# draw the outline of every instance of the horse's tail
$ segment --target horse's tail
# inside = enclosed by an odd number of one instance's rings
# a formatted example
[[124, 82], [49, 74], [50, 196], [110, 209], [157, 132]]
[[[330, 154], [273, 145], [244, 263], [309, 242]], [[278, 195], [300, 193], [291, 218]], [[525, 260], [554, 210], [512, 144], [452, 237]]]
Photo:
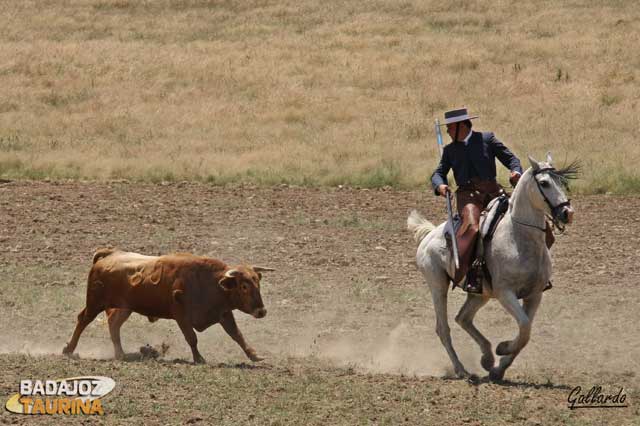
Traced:
[[437, 227], [434, 225], [425, 218], [417, 211], [413, 210], [409, 215], [407, 221], [407, 229], [414, 234], [414, 240], [419, 244], [430, 232]]

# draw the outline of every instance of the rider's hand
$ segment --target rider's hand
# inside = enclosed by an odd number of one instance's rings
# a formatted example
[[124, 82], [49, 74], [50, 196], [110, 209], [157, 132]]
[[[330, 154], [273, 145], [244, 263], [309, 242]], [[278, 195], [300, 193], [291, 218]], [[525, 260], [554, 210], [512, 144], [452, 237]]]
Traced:
[[521, 176], [521, 174], [515, 171], [512, 171], [510, 177], [509, 181], [513, 188], [514, 187], [515, 187], [519, 180]]
[[446, 197], [447, 192], [449, 189], [448, 185], [444, 184], [442, 184], [438, 186], [438, 191], [441, 196]]

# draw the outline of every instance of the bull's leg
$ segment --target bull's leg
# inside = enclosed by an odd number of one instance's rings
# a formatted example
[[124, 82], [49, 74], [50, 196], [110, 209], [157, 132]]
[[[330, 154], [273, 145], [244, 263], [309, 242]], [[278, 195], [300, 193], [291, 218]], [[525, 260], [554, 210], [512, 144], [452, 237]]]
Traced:
[[482, 351], [481, 364], [484, 369], [488, 372], [494, 365], [495, 359], [492, 352], [491, 344], [487, 338], [477, 329], [473, 323], [474, 318], [479, 309], [483, 307], [487, 303], [489, 299], [479, 295], [468, 294], [465, 302], [455, 319], [458, 324], [476, 341]]
[[520, 304], [515, 294], [510, 291], [505, 291], [499, 297], [499, 301], [503, 306], [517, 321], [519, 328], [519, 332], [515, 339], [501, 342], [496, 349], [496, 353], [502, 356], [498, 366], [491, 369], [489, 375], [491, 380], [502, 380], [505, 372], [520, 352], [529, 341], [532, 321], [541, 299], [542, 294], [537, 292], [530, 296], [525, 303], [528, 306], [526, 311]]
[[233, 313], [230, 311], [226, 312], [221, 316], [220, 323], [229, 336], [237, 343], [238, 343], [249, 359], [255, 362], [262, 361], [264, 358], [257, 355], [254, 349], [247, 345], [242, 334], [237, 326]]
[[63, 354], [68, 355], [72, 355], [77, 346], [80, 336], [86, 327], [86, 326], [90, 324], [103, 309], [91, 309], [88, 304], [79, 314], [78, 317], [77, 324], [71, 339], [63, 350]]
[[197, 348], [197, 337], [195, 332], [192, 326], [186, 319], [182, 318], [175, 318], [184, 336], [192, 351], [194, 362], [195, 364], [202, 363], [202, 364], [206, 363], [205, 359], [202, 357]]
[[123, 359], [125, 354], [122, 347], [120, 335], [120, 329], [124, 322], [128, 319], [132, 312], [131, 310], [125, 309], [109, 309], [106, 311], [108, 318], [109, 332], [114, 346], [115, 358], [119, 360]]
[[449, 281], [443, 270], [437, 277], [436, 274], [429, 274], [426, 278], [431, 290], [434, 308], [436, 315], [436, 332], [446, 350], [453, 365], [455, 374], [460, 378], [471, 377], [460, 361], [453, 347], [450, 334], [450, 329], [448, 324], [447, 309], [447, 294]]

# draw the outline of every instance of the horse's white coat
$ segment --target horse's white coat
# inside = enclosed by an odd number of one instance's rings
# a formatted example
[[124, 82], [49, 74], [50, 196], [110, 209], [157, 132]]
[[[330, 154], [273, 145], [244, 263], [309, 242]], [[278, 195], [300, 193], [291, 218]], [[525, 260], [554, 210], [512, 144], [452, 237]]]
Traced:
[[[490, 374], [490, 379], [501, 380], [506, 370], [529, 340], [532, 322], [542, 297], [542, 292], [552, 273], [550, 254], [545, 243], [545, 215], [551, 215], [551, 210], [540, 191], [544, 193], [550, 204], [555, 207], [568, 200], [561, 186], [545, 172], [535, 174], [538, 170], [551, 166], [551, 159], [549, 154], [546, 162], [538, 162], [529, 157], [531, 168], [524, 173], [510, 198], [508, 211], [498, 226], [492, 240], [485, 247], [485, 257], [492, 279], [492, 286], [484, 282], [482, 295], [468, 294], [466, 301], [456, 317], [456, 321], [480, 346], [482, 353], [481, 364]], [[447, 295], [450, 279], [454, 274], [453, 261], [447, 248], [443, 233], [444, 223], [436, 227], [413, 210], [406, 223], [419, 245], [417, 252], [417, 267], [422, 273], [431, 291], [436, 317], [436, 331], [450, 358], [457, 376], [462, 377], [470, 376], [460, 361], [452, 345], [447, 315]], [[500, 343], [495, 352], [502, 357], [496, 367], [490, 343], [473, 324], [473, 319], [478, 310], [492, 298], [496, 298], [515, 319], [519, 328], [519, 333], [513, 340]], [[573, 211], [568, 205], [561, 208], [565, 221], [571, 222]], [[523, 298], [522, 306], [517, 300]]]

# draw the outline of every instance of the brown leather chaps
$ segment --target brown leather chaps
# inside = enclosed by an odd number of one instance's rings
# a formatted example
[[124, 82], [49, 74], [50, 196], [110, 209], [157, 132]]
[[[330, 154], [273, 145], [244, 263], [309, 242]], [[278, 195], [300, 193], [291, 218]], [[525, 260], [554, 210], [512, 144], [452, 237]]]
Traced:
[[475, 257], [477, 235], [479, 230], [479, 222], [481, 213], [491, 200], [500, 195], [503, 191], [502, 187], [495, 181], [487, 180], [472, 179], [468, 184], [460, 186], [456, 192], [456, 201], [458, 212], [462, 221], [461, 225], [456, 234], [456, 238], [460, 260], [460, 268], [455, 272], [454, 282], [459, 283], [468, 271]]
[[481, 208], [476, 203], [469, 203], [463, 206], [462, 212], [459, 213], [462, 219], [461, 225], [456, 234], [456, 238], [460, 262], [453, 281], [456, 283], [460, 282], [467, 273], [473, 261], [475, 253], [476, 241], [479, 228], [479, 220], [481, 212]]

